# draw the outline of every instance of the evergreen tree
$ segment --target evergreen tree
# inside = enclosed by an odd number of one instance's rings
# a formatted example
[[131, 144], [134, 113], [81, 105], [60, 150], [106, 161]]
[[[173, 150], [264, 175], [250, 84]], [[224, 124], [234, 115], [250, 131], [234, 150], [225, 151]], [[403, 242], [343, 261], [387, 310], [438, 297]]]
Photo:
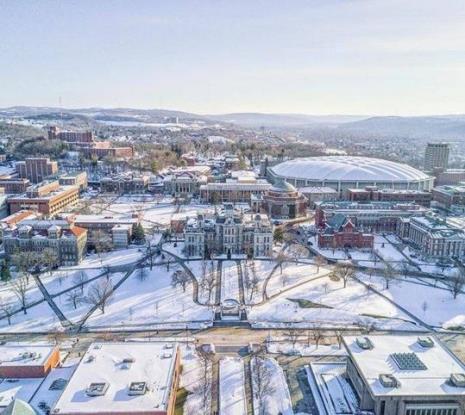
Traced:
[[139, 223], [135, 225], [133, 231], [133, 237], [134, 241], [138, 244], [140, 244], [144, 243], [145, 239], [145, 232], [141, 224]]
[[4, 263], [3, 261], [0, 271], [0, 277], [1, 281], [6, 282], [10, 280], [11, 278], [11, 276], [9, 268], [5, 261]]

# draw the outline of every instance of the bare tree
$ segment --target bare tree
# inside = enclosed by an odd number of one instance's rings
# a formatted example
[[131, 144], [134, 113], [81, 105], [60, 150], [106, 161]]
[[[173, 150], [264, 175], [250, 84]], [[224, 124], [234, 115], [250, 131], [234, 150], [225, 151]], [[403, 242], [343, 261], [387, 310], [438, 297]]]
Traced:
[[250, 300], [249, 300], [251, 303], [255, 294], [258, 290], [260, 283], [260, 279], [257, 274], [256, 271], [255, 267], [254, 262], [252, 262], [251, 267], [251, 275], [249, 276], [248, 285], [249, 290], [250, 294]]
[[214, 290], [216, 284], [214, 272], [214, 267], [212, 267], [211, 272], [208, 272], [207, 267], [207, 263], [203, 259], [202, 266], [202, 273], [200, 283], [201, 288], [208, 294], [208, 298], [207, 302], [210, 303], [213, 290]]
[[292, 344], [293, 349], [295, 349], [296, 344], [298, 340], [299, 334], [298, 330], [290, 328], [287, 332], [284, 333], [284, 335], [288, 341]]
[[285, 262], [289, 260], [289, 258], [286, 254], [286, 253], [281, 250], [281, 251], [278, 252], [275, 257], [275, 260], [280, 269], [280, 273], [282, 274], [283, 270], [283, 266]]
[[343, 280], [344, 288], [346, 288], [348, 281], [354, 276], [355, 272], [355, 271], [351, 264], [343, 262], [339, 262], [336, 266], [334, 270], [334, 275], [338, 278]]
[[293, 244], [291, 250], [291, 254], [294, 259], [294, 260], [297, 265], [298, 260], [303, 257], [308, 255], [309, 252], [307, 248], [300, 244]]
[[317, 274], [319, 271], [321, 266], [322, 266], [326, 265], [327, 261], [326, 260], [322, 255], [318, 254], [315, 258], [314, 262], [316, 267], [317, 267]]
[[456, 299], [458, 295], [462, 290], [464, 286], [465, 282], [465, 275], [459, 269], [458, 271], [454, 273], [450, 279], [451, 282], [450, 289], [453, 295], [453, 298]]
[[200, 380], [199, 385], [200, 392], [202, 396], [202, 413], [209, 413], [209, 405], [211, 397], [212, 387], [212, 382], [211, 373], [213, 358], [213, 354], [210, 350], [205, 350], [201, 347], [198, 347], [196, 350], [197, 355], [200, 362], [202, 372], [202, 376]]
[[190, 277], [188, 273], [184, 270], [176, 270], [172, 275], [171, 280], [171, 284], [175, 289], [179, 284], [182, 288], [183, 292], [185, 292], [188, 284], [192, 282]]
[[84, 286], [87, 282], [88, 281], [88, 277], [86, 273], [82, 270], [78, 272], [73, 276], [73, 284], [74, 284], [80, 288], [81, 294], [83, 294], [84, 290]]
[[141, 282], [145, 281], [148, 277], [149, 274], [147, 268], [143, 266], [141, 266], [137, 271], [137, 277]]
[[95, 251], [99, 257], [99, 259], [102, 253], [110, 251], [112, 247], [112, 242], [111, 238], [105, 231], [101, 230], [97, 230], [93, 232], [92, 237], [94, 243]]
[[268, 360], [264, 355], [258, 354], [251, 359], [252, 387], [255, 400], [258, 405], [258, 415], [268, 415], [269, 413], [266, 402], [267, 402], [267, 398], [275, 392], [275, 388], [273, 384], [273, 373], [270, 369]]
[[109, 302], [111, 298], [113, 291], [113, 287], [110, 279], [101, 279], [95, 282], [89, 287], [86, 299], [88, 303], [89, 303], [101, 310], [104, 315], [106, 306]]
[[20, 302], [21, 303], [21, 307], [25, 315], [26, 313], [27, 315], [27, 308], [26, 310], [27, 301], [28, 283], [26, 278], [22, 277], [21, 279], [21, 277], [16, 279], [12, 282], [12, 290]]
[[8, 322], [8, 325], [11, 325], [11, 319], [13, 312], [13, 305], [10, 303], [3, 301], [5, 300], [0, 299], [0, 309], [4, 317], [6, 317]]
[[324, 337], [324, 333], [322, 329], [319, 325], [314, 325], [313, 329], [311, 330], [315, 344], [317, 350], [321, 341]]
[[338, 331], [335, 332], [335, 336], [338, 344], [339, 349], [341, 349], [342, 345], [342, 336], [343, 338], [342, 332], [338, 330]]
[[82, 292], [78, 289], [74, 289], [72, 290], [67, 292], [66, 295], [66, 301], [71, 304], [74, 308], [76, 310], [78, 305], [82, 299]]
[[382, 276], [383, 280], [384, 278], [385, 285], [385, 289], [389, 289], [390, 283], [395, 277], [395, 273], [393, 268], [390, 264], [386, 263], [385, 264], [385, 268], [383, 269]]

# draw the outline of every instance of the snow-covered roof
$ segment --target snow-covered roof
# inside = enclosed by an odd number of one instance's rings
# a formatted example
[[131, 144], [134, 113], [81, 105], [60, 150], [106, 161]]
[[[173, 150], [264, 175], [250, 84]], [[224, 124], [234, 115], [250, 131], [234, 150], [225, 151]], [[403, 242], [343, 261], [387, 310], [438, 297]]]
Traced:
[[366, 157], [346, 156], [324, 156], [318, 157], [302, 158], [286, 161], [270, 168], [271, 172], [275, 175], [290, 178], [319, 181], [384, 182], [402, 182], [426, 180], [430, 179], [428, 175], [408, 165], [386, 160]]
[[[127, 343], [109, 342], [111, 343], [93, 343], [85, 354], [56, 405], [54, 409], [60, 413], [126, 413], [133, 412], [135, 408], [140, 412], [153, 412], [166, 410], [169, 402], [177, 353], [177, 345], [172, 343], [135, 342]], [[145, 392], [138, 395], [137, 391]], [[133, 390], [129, 390], [133, 383]]]
[[[361, 348], [357, 342], [357, 337], [351, 336], [344, 337], [343, 340], [351, 359], [357, 367], [373, 395], [378, 396], [388, 395], [393, 396], [424, 396], [465, 395], [465, 387], [455, 387], [449, 381], [451, 374], [465, 374], [465, 366], [440, 342], [433, 336], [429, 337], [433, 343], [433, 347], [423, 347], [418, 340], [418, 336], [404, 335], [374, 335], [365, 337], [371, 342], [371, 348], [365, 349]], [[395, 359], [395, 354], [408, 354], [407, 359], [415, 355], [425, 368], [413, 370], [401, 369]], [[379, 375], [393, 375], [400, 384], [398, 387], [384, 387], [379, 379]]]
[[39, 344], [39, 345], [19, 343], [8, 343], [0, 347], [0, 366], [43, 366], [55, 348], [55, 346], [47, 344]]

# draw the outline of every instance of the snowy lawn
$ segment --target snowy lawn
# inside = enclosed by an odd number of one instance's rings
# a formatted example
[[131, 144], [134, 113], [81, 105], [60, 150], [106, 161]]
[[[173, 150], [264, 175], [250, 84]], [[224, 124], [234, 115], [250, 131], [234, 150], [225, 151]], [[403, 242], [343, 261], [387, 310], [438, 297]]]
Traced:
[[245, 381], [244, 364], [242, 358], [224, 357], [219, 364], [219, 380], [220, 384], [219, 389], [220, 411], [220, 415], [247, 415], [247, 411], [245, 385]]
[[[216, 260], [197, 260], [193, 261], [186, 261], [185, 264], [191, 271], [196, 279], [199, 285], [199, 301], [203, 304], [208, 304], [214, 302], [215, 290], [215, 286], [212, 287], [211, 293], [209, 293], [207, 288], [202, 282], [204, 277], [207, 281], [212, 281], [216, 286], [216, 274], [218, 263]], [[204, 271], [205, 273], [205, 278], [204, 275]]]
[[45, 300], [39, 304], [28, 309], [27, 310], [27, 315], [22, 312], [17, 313], [11, 317], [11, 326], [5, 317], [0, 320], [0, 333], [33, 332], [57, 331], [64, 330], [57, 316]]
[[282, 273], [280, 267], [278, 266], [273, 273], [268, 283], [266, 290], [268, 297], [273, 296], [296, 285], [322, 275], [330, 273], [329, 268], [322, 266], [318, 267], [312, 264], [289, 262], [287, 262], [282, 265]]
[[[0, 286], [0, 299], [2, 307], [8, 305], [13, 310], [19, 310], [22, 308], [20, 298], [22, 289], [24, 286], [26, 300], [26, 304], [31, 304], [43, 299], [42, 293], [37, 286], [33, 277], [26, 278], [24, 277], [16, 277], [6, 283], [2, 283]], [[0, 309], [0, 317], [4, 315], [4, 311]]]
[[288, 291], [259, 306], [253, 306], [249, 314], [249, 318], [256, 326], [265, 327], [279, 326], [279, 323], [291, 323], [296, 326], [309, 327], [319, 325], [331, 327], [354, 326], [373, 324], [380, 328], [412, 329], [414, 327], [409, 318], [390, 302], [373, 292], [368, 291], [366, 287], [354, 280], [350, 280], [344, 289], [342, 281], [337, 281], [325, 276], [311, 281]]
[[441, 327], [445, 328], [458, 326], [465, 327], [465, 294], [459, 294], [455, 300], [451, 291], [446, 289], [441, 285], [437, 288], [415, 279], [396, 279], [390, 282], [388, 289], [385, 289], [385, 282], [382, 278], [373, 276], [371, 278], [365, 275], [360, 275], [361, 279], [366, 282], [371, 284], [383, 294], [413, 314], [426, 323], [437, 327]]
[[166, 266], [154, 266], [152, 271], [146, 268], [146, 276], [141, 276], [140, 271], [136, 270], [115, 292], [111, 298], [104, 315], [98, 310], [87, 320], [86, 327], [100, 327], [111, 326], [120, 328], [140, 325], [163, 324], [180, 322], [199, 321], [212, 321], [212, 312], [208, 307], [196, 305], [193, 301], [193, 289], [192, 284], [188, 284], [184, 293], [180, 286], [174, 288], [171, 284], [171, 277], [174, 271], [180, 268], [177, 264], [172, 264], [168, 271]]
[[374, 250], [377, 254], [380, 257], [394, 268], [401, 270], [408, 262], [404, 255], [390, 242], [387, 238], [380, 235], [375, 235], [374, 244]]
[[245, 300], [246, 304], [255, 304], [261, 302], [263, 299], [263, 285], [265, 281], [270, 275], [276, 265], [276, 262], [272, 260], [250, 260], [242, 262], [244, 281], [244, 286]]

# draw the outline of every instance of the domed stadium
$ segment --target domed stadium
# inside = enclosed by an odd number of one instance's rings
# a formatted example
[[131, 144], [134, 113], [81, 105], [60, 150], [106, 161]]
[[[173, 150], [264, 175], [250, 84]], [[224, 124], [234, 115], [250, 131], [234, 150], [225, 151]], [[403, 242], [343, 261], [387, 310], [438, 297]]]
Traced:
[[268, 168], [268, 176], [274, 182], [283, 179], [298, 188], [309, 186], [323, 187], [331, 187], [341, 192], [349, 188], [362, 188], [368, 186], [376, 186], [380, 188], [423, 190], [430, 190], [433, 186], [433, 177], [429, 176], [421, 171], [405, 164], [375, 158], [352, 156], [324, 156], [320, 157], [300, 158], [283, 162], [272, 167]]

